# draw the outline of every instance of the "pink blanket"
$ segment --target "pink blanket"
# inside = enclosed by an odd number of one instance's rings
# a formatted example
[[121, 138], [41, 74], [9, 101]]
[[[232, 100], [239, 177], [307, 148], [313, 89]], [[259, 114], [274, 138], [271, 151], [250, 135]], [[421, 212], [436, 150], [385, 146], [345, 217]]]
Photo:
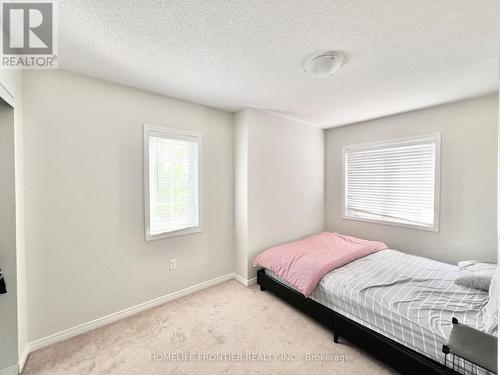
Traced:
[[307, 297], [311, 295], [324, 275], [333, 270], [367, 255], [388, 248], [383, 242], [370, 241], [330, 232], [323, 232], [318, 234], [296, 241], [275, 246], [264, 251], [254, 259], [254, 265], [262, 266], [274, 272], [281, 278], [293, 286]]

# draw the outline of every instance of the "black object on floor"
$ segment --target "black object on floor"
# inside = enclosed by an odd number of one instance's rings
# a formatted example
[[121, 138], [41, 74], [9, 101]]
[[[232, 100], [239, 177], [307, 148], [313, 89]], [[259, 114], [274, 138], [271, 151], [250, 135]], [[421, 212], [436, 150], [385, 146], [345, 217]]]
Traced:
[[7, 292], [6, 287], [5, 281], [1, 269], [0, 270], [0, 294], [5, 294]]

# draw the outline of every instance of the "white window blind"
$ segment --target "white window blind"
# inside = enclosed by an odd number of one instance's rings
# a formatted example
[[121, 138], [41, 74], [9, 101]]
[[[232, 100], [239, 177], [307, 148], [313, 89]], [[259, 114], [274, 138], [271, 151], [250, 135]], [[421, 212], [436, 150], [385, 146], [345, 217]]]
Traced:
[[201, 231], [200, 214], [200, 167], [201, 135], [194, 133], [148, 126], [145, 126], [145, 166], [147, 170], [146, 201], [146, 240], [197, 232]]
[[439, 180], [440, 138], [439, 133], [425, 136], [364, 145], [348, 146], [344, 148], [344, 218], [366, 221], [384, 222], [389, 224], [413, 227], [437, 231], [439, 215]]

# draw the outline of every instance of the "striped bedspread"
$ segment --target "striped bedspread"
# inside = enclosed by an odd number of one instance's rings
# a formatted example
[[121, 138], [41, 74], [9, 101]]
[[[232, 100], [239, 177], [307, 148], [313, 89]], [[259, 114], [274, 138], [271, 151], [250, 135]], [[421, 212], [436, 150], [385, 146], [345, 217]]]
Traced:
[[397, 342], [440, 362], [445, 363], [442, 347], [450, 333], [452, 327], [451, 318], [456, 317], [460, 322], [483, 330], [483, 316], [482, 309], [489, 299], [486, 292], [455, 285], [454, 281], [458, 273], [458, 267], [424, 258], [408, 255], [391, 249], [372, 254], [352, 262], [325, 275], [311, 297], [318, 302], [347, 317]]

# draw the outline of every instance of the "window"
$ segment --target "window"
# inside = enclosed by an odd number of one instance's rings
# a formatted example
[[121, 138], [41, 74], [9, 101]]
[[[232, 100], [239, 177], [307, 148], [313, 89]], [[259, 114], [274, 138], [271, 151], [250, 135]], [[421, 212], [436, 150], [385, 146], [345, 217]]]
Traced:
[[423, 136], [376, 143], [348, 146], [343, 149], [344, 186], [343, 197], [343, 218], [364, 221], [382, 223], [434, 231], [439, 231], [439, 187], [440, 165], [440, 133]]
[[202, 228], [201, 217], [201, 134], [197, 133], [170, 129], [155, 126], [145, 125], [144, 130], [145, 203], [145, 217], [146, 241], [150, 240], [192, 233], [201, 232]]

